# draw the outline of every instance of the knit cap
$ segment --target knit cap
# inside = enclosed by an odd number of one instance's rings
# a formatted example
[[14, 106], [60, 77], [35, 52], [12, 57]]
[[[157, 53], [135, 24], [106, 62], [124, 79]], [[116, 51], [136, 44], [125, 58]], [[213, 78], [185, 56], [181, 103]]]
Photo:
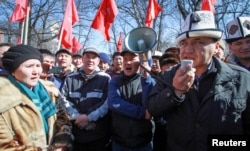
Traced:
[[26, 61], [30, 59], [36, 59], [40, 61], [42, 63], [43, 58], [38, 49], [35, 48], [31, 46], [20, 44], [22, 45], [17, 45], [12, 47], [7, 51], [3, 54], [2, 61], [4, 68], [5, 69], [10, 73], [14, 72], [19, 66], [21, 64]]
[[109, 64], [111, 63], [110, 57], [108, 56], [109, 55], [103, 52], [101, 52], [99, 53], [100, 59], [100, 60]]

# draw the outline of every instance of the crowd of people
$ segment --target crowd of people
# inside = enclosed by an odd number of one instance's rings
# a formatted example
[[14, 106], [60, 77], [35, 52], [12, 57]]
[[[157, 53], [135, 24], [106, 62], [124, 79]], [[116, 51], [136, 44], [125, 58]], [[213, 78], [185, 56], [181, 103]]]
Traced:
[[[54, 55], [50, 50], [37, 48], [27, 45], [14, 45], [7, 43], [0, 43], [0, 98], [1, 102], [0, 107], [0, 150], [21, 151], [136, 151], [208, 151], [208, 136], [213, 135], [231, 136], [236, 135], [250, 135], [250, 17], [237, 17], [227, 24], [226, 38], [222, 39], [223, 31], [217, 29], [213, 13], [208, 11], [196, 11], [188, 14], [180, 34], [176, 38], [176, 45], [170, 47], [163, 51], [155, 50], [152, 56], [152, 67], [147, 61], [141, 59], [138, 53], [129, 51], [125, 48], [121, 53], [117, 51], [110, 55], [92, 47], [87, 47], [75, 54], [66, 49], [60, 49]], [[192, 64], [181, 65], [182, 60], [192, 60]]]

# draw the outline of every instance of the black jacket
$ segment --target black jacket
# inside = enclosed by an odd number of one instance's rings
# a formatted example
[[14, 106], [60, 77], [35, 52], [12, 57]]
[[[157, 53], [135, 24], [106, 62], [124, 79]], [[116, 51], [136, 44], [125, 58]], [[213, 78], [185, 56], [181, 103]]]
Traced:
[[139, 74], [129, 77], [125, 76], [123, 73], [111, 79], [109, 86], [108, 101], [109, 109], [111, 110], [112, 120], [112, 125], [113, 137], [117, 143], [127, 147], [132, 148], [142, 147], [148, 144], [152, 139], [153, 126], [151, 120], [146, 120], [145, 117], [146, 103], [146, 98], [149, 92], [155, 83], [155, 82], [151, 77], [145, 78], [141, 77]]
[[[208, 78], [211, 84], [207, 87], [203, 87], [203, 91], [207, 89], [207, 93], [203, 92], [202, 101], [193, 87], [186, 93], [184, 98], [182, 99], [177, 98], [173, 93], [171, 86], [167, 86], [162, 83], [157, 83], [151, 92], [148, 99], [148, 108], [151, 115], [157, 115], [166, 112], [168, 121], [168, 151], [176, 150], [177, 151], [207, 151], [207, 141], [208, 135], [219, 134], [219, 135], [242, 134], [250, 134], [250, 75], [248, 71], [240, 67], [233, 65], [227, 64], [215, 58], [214, 59], [215, 68], [213, 69], [214, 75], [212, 78]], [[179, 65], [171, 70], [164, 73], [162, 77], [162, 80], [169, 84], [172, 84], [172, 79]]]

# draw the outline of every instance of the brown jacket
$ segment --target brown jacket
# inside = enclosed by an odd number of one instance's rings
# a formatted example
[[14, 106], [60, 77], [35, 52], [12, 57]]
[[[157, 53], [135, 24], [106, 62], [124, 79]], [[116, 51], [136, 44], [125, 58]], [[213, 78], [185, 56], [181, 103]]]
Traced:
[[[60, 117], [57, 118], [58, 113], [52, 116], [48, 120], [49, 129], [49, 133], [46, 137], [44, 126], [40, 112], [33, 102], [26, 96], [21, 93], [9, 80], [4, 77], [0, 77], [0, 133], [0, 150], [17, 151], [24, 151], [49, 150], [48, 148], [53, 142], [53, 144], [57, 143], [57, 139], [53, 139], [55, 135], [66, 134], [71, 138], [71, 126], [67, 116], [63, 111], [58, 110], [60, 113]], [[42, 82], [48, 91], [51, 96], [53, 101], [57, 100], [59, 96], [59, 92], [55, 90], [49, 81], [42, 81]], [[70, 142], [65, 142], [66, 145]], [[67, 141], [71, 141], [68, 138]], [[61, 145], [62, 143], [58, 144]]]

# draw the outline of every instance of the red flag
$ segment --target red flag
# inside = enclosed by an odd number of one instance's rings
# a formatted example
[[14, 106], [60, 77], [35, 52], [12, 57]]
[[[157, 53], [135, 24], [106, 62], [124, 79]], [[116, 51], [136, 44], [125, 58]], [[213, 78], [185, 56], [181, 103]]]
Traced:
[[13, 12], [13, 13], [10, 18], [9, 21], [12, 22], [16, 21], [23, 22], [24, 22], [24, 20], [27, 14], [28, 0], [16, 0], [15, 3], [16, 3], [16, 7]]
[[153, 22], [153, 18], [154, 20], [162, 10], [161, 6], [155, 1], [157, 0], [149, 0], [149, 2], [147, 12], [145, 24], [147, 27], [151, 27]]
[[27, 9], [28, 4], [28, 0], [15, 0], [15, 2], [16, 4], [21, 6], [22, 7]]
[[59, 34], [59, 38], [60, 40], [60, 35], [62, 36], [61, 43], [65, 48], [70, 48], [72, 47], [73, 37], [72, 32], [72, 28], [75, 22], [79, 21], [79, 19], [76, 7], [74, 1], [75, 0], [68, 0], [66, 8], [64, 17]]
[[216, 0], [202, 0], [201, 10], [213, 11], [212, 12], [214, 13], [215, 12], [214, 5], [216, 2]]
[[82, 47], [80, 43], [78, 41], [76, 37], [74, 37], [72, 41], [73, 44], [71, 49], [73, 54], [77, 53]]
[[123, 43], [122, 36], [122, 32], [120, 32], [119, 41], [118, 39], [117, 47], [117, 51], [120, 52], [122, 51], [122, 41]]
[[111, 40], [110, 39], [110, 37], [109, 30], [113, 22], [115, 17], [118, 13], [118, 9], [114, 0], [103, 0], [92, 23], [91, 27], [95, 29], [100, 31], [104, 36], [107, 41]]
[[22, 44], [21, 36], [18, 36], [17, 41], [17, 45]]

